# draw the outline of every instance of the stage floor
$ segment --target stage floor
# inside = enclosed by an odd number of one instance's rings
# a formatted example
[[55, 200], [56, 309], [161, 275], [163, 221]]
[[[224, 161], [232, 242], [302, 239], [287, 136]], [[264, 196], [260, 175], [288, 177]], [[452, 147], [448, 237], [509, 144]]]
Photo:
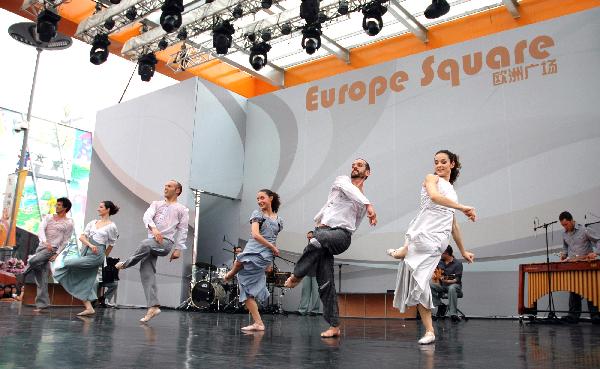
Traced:
[[318, 333], [327, 326], [321, 317], [265, 316], [266, 332], [246, 335], [238, 329], [249, 321], [247, 315], [232, 315], [165, 310], [147, 326], [137, 322], [145, 311], [137, 309], [99, 309], [95, 317], [82, 319], [75, 316], [80, 309], [56, 308], [41, 314], [15, 303], [0, 303], [0, 368], [235, 368], [369, 368], [373, 369], [394, 368], [596, 368], [600, 367], [600, 326], [585, 322], [574, 325], [552, 326], [520, 326], [517, 320], [473, 320], [457, 323], [446, 321], [435, 322], [438, 340], [435, 345], [419, 346], [415, 340], [424, 333], [421, 324], [414, 320], [343, 319], [343, 336], [339, 339], [321, 339]]

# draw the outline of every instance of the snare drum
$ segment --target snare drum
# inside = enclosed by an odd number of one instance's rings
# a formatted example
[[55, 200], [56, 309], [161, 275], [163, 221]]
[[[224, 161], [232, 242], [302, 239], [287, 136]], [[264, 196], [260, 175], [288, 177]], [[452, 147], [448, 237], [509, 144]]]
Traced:
[[192, 286], [191, 293], [192, 303], [195, 307], [200, 308], [206, 308], [213, 304], [218, 302], [222, 303], [226, 303], [226, 294], [224, 288], [218, 283], [205, 281], [201, 281]]

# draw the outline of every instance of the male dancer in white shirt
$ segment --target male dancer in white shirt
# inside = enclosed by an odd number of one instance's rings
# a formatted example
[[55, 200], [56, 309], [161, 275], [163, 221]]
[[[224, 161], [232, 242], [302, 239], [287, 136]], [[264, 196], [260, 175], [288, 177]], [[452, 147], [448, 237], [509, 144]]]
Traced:
[[182, 185], [174, 180], [169, 180], [164, 187], [164, 200], [152, 202], [143, 217], [144, 224], [148, 231], [148, 239], [142, 241], [134, 253], [124, 261], [114, 265], [119, 269], [124, 269], [140, 263], [140, 274], [142, 284], [147, 301], [148, 310], [146, 314], [140, 321], [147, 322], [161, 313], [160, 304], [157, 297], [156, 275], [156, 263], [158, 256], [166, 256], [173, 249], [170, 257], [170, 261], [180, 258], [180, 251], [186, 248], [185, 244], [187, 237], [189, 214], [188, 208], [177, 202], [178, 197], [182, 191]]
[[23, 276], [30, 272], [34, 273], [37, 290], [35, 303], [37, 308], [33, 311], [41, 312], [50, 305], [50, 301], [48, 291], [48, 283], [49, 263], [55, 259], [57, 254], [61, 252], [68, 243], [73, 233], [74, 225], [72, 218], [67, 218], [67, 214], [70, 210], [72, 205], [71, 201], [67, 198], [62, 198], [56, 199], [56, 214], [53, 215], [49, 214], [44, 216], [40, 225], [38, 234], [39, 244], [35, 254], [29, 259], [27, 268], [23, 271]]
[[307, 274], [311, 268], [316, 268], [316, 274], [320, 297], [323, 304], [324, 319], [330, 324], [330, 328], [320, 334], [324, 338], [340, 336], [338, 305], [334, 282], [334, 256], [342, 253], [349, 248], [352, 234], [357, 228], [366, 214], [371, 225], [375, 226], [377, 222], [375, 209], [363, 193], [363, 185], [370, 173], [370, 167], [366, 160], [360, 158], [353, 161], [351, 176], [340, 176], [336, 178], [332, 186], [326, 203], [315, 217], [316, 227], [312, 238], [297, 263], [292, 274], [285, 283], [285, 287], [294, 288]]

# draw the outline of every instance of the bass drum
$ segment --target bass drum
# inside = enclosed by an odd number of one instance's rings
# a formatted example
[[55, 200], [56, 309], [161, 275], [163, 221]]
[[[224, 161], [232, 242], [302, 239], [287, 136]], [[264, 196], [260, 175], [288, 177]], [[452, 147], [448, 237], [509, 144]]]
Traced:
[[210, 307], [211, 304], [215, 304], [218, 302], [222, 304], [226, 302], [226, 293], [223, 287], [219, 283], [213, 282], [213, 283], [206, 281], [197, 282], [192, 288], [191, 291], [192, 304], [196, 307], [202, 309]]

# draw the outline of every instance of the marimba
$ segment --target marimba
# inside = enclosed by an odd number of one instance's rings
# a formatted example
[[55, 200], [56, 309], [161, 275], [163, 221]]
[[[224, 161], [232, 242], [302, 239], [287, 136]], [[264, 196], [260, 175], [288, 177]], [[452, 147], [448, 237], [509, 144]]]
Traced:
[[[518, 313], [521, 315], [526, 314], [537, 314], [537, 301], [543, 296], [549, 293], [548, 288], [548, 273], [550, 273], [551, 287], [551, 292], [562, 291], [574, 292], [584, 297], [590, 301], [596, 306], [600, 306], [600, 260], [592, 260], [590, 261], [561, 262], [526, 264], [519, 265]], [[525, 291], [525, 281], [527, 281], [527, 291]], [[525, 306], [525, 298], [528, 302]]]

